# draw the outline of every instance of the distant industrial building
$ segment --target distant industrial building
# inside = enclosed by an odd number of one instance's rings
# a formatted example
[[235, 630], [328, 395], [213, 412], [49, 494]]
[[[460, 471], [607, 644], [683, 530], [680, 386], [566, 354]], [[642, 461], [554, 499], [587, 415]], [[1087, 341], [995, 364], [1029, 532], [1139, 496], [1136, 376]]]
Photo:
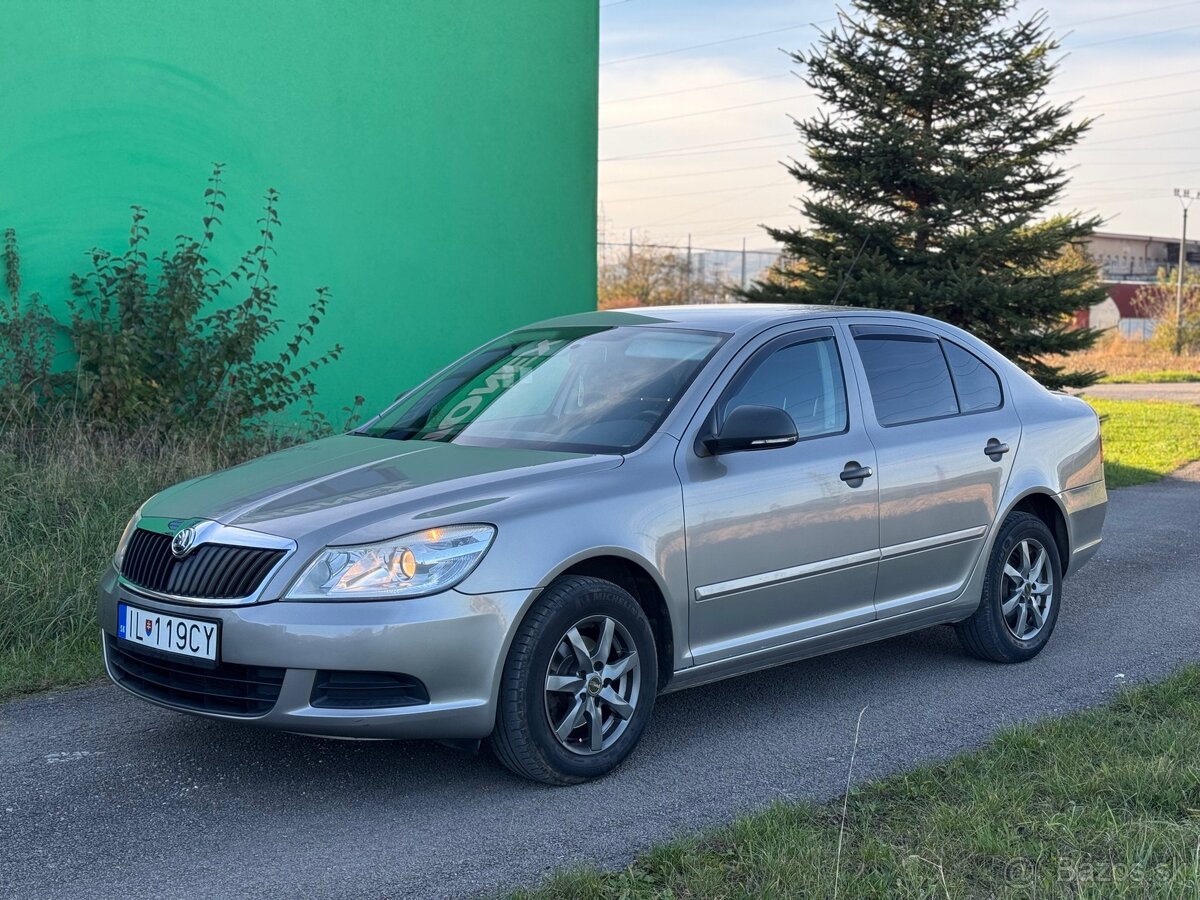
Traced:
[[[1160, 269], [1173, 267], [1178, 263], [1180, 241], [1178, 237], [1173, 238], [1119, 233], [1096, 232], [1088, 242], [1088, 254], [1100, 266], [1102, 280], [1109, 282], [1154, 282]], [[1187, 262], [1192, 265], [1200, 265], [1200, 241], [1188, 240]]]
[[[1117, 329], [1124, 338], [1144, 339], [1152, 335], [1154, 323], [1143, 315], [1134, 301], [1138, 288], [1156, 280], [1160, 270], [1174, 268], [1180, 259], [1180, 238], [1105, 232], [1096, 232], [1088, 242], [1087, 252], [1100, 269], [1101, 278], [1108, 288], [1109, 299], [1077, 313], [1076, 324], [1082, 327]], [[1200, 265], [1200, 241], [1188, 240], [1185, 259], [1189, 265]]]

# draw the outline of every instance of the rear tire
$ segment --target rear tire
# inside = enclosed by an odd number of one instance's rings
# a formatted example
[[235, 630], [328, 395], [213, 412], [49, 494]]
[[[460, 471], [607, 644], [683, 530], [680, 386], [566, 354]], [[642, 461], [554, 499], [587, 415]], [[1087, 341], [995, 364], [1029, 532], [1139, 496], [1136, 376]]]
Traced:
[[514, 773], [545, 784], [574, 784], [606, 775], [624, 761], [638, 743], [652, 712], [657, 688], [658, 663], [653, 633], [643, 610], [629, 593], [606, 580], [586, 576], [567, 576], [552, 583], [532, 606], [518, 630], [506, 660], [501, 681], [497, 721], [489, 742], [497, 758]]
[[1058, 618], [1062, 586], [1061, 562], [1054, 536], [1042, 520], [1030, 513], [1014, 512], [1002, 523], [988, 560], [980, 604], [974, 615], [955, 626], [961, 643], [967, 652], [979, 658], [1002, 663], [1022, 662], [1038, 654], [1049, 640]]

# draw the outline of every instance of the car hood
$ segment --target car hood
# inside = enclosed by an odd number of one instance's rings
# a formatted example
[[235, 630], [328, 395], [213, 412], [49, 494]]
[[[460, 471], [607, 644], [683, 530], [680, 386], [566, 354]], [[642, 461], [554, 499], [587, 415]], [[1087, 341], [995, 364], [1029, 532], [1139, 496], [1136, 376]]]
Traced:
[[623, 457], [505, 448], [475, 447], [428, 441], [397, 441], [358, 435], [340, 435], [276, 452], [229, 469], [176, 485], [150, 499], [142, 515], [183, 519], [201, 518], [300, 540], [317, 532], [330, 542], [340, 535], [362, 536], [374, 521], [406, 518], [425, 528], [443, 522], [430, 520], [489, 521], [485, 509], [504, 500], [527, 485], [589, 470], [620, 466]]

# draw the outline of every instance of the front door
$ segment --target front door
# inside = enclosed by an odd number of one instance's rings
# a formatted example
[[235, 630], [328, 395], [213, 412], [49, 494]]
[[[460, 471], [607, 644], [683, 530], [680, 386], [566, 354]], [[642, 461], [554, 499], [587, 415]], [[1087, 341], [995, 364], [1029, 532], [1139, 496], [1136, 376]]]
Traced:
[[[862, 473], [876, 466], [875, 454], [863, 426], [856, 389], [848, 387], [840, 340], [833, 327], [821, 326], [787, 332], [750, 349], [709, 410], [704, 423], [682, 441], [675, 462], [683, 487], [690, 598], [689, 640], [695, 664], [702, 664], [793, 642], [871, 621], [878, 554], [878, 510], [876, 480]], [[801, 439], [795, 445], [709, 456], [695, 439], [720, 424], [732, 409], [746, 404], [781, 407], [791, 415]]]

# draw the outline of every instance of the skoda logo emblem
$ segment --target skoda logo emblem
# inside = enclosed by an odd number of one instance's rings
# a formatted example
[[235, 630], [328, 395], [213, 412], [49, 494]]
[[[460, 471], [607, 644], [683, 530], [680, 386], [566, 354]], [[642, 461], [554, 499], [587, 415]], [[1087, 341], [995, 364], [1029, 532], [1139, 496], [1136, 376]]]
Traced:
[[184, 558], [192, 549], [195, 543], [196, 537], [196, 531], [194, 527], [187, 527], [175, 534], [171, 542], [171, 553], [178, 559]]

